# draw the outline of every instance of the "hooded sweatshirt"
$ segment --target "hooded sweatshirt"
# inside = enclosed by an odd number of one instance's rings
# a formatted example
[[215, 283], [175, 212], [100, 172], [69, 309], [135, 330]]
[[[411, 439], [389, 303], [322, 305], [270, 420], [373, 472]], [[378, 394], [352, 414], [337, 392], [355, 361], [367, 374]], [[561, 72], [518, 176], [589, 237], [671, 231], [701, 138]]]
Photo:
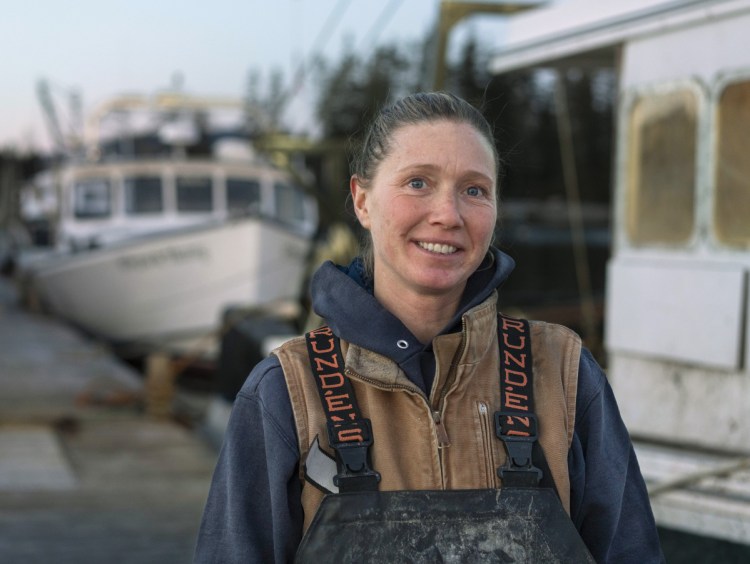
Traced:
[[[303, 522], [298, 444], [294, 418], [284, 377], [278, 359], [273, 354], [255, 366], [236, 398], [215, 470], [198, 537], [195, 555], [195, 563], [244, 563], [291, 562], [302, 537]], [[663, 563], [659, 540], [644, 481], [630, 440], [606, 377], [587, 349], [583, 349], [579, 366], [575, 430], [568, 457], [570, 484], [571, 519], [597, 562]], [[314, 309], [340, 338], [378, 353], [395, 361], [411, 381], [429, 395], [436, 364], [430, 344], [421, 344], [401, 322], [375, 299], [371, 282], [365, 274], [361, 261], [357, 259], [346, 268], [327, 262], [314, 275], [311, 288]], [[487, 299], [506, 279], [514, 267], [513, 259], [494, 249], [490, 259], [484, 261], [468, 281], [458, 312], [440, 334], [460, 331], [462, 314]]]

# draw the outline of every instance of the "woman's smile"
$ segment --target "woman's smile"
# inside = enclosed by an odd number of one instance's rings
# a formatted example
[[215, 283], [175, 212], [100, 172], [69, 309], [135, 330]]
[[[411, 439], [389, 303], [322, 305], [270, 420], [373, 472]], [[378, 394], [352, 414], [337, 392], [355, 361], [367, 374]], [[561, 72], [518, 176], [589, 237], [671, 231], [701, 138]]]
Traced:
[[459, 249], [452, 245], [448, 244], [434, 243], [420, 241], [416, 243], [420, 246], [419, 247], [431, 253], [442, 255], [451, 255], [456, 253]]

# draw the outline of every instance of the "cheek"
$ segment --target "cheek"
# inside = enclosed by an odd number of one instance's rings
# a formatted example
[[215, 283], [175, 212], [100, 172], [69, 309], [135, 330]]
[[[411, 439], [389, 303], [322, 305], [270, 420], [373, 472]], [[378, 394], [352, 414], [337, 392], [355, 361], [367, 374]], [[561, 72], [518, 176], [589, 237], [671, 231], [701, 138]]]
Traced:
[[493, 214], [487, 214], [487, 216], [483, 222], [476, 227], [478, 228], [474, 231], [476, 239], [483, 242], [481, 243], [489, 247], [495, 234], [495, 229], [497, 225], [497, 217]]
[[373, 229], [377, 229], [384, 235], [391, 235], [403, 231], [412, 212], [410, 202], [399, 200], [385, 202], [385, 206], [381, 201], [376, 216], [372, 218]]
[[374, 221], [371, 232], [376, 243], [379, 242], [382, 247], [386, 247], [393, 238], [396, 232], [397, 227], [393, 220], [390, 216], [386, 215], [379, 218], [378, 221]]
[[497, 216], [494, 210], [488, 210], [477, 226], [477, 234], [489, 243], [492, 239], [497, 223]]

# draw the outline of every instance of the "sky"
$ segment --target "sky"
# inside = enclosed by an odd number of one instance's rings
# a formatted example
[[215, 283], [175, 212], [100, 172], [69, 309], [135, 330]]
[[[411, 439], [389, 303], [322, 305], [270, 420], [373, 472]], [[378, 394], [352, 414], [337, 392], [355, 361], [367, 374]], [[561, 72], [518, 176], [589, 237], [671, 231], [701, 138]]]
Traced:
[[[84, 115], [112, 96], [128, 93], [147, 95], [169, 87], [179, 75], [185, 92], [196, 95], [243, 97], [251, 68], [266, 78], [274, 67], [290, 79], [301, 64], [317, 53], [334, 63], [347, 43], [365, 57], [377, 44], [398, 42], [405, 44], [423, 39], [437, 20], [440, 0], [78, 0], [69, 3], [56, 0], [3, 0], [0, 33], [0, 149], [14, 148], [20, 152], [51, 147], [51, 139], [35, 89], [40, 78], [49, 82], [55, 105], [63, 123], [69, 115], [68, 93], [75, 90], [82, 96]], [[451, 45], [459, 44], [461, 35], [499, 23], [497, 16], [474, 16], [457, 26], [451, 37]]]

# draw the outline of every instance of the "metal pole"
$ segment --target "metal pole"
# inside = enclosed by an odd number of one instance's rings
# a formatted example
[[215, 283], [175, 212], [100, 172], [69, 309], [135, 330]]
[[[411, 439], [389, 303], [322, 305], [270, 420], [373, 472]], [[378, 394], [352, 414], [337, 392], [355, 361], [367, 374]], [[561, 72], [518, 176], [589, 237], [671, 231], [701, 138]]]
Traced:
[[583, 337], [590, 349], [594, 348], [596, 344], [596, 316], [590, 276], [590, 271], [585, 239], [585, 235], [575, 157], [574, 142], [570, 120], [564, 73], [558, 70], [555, 91], [556, 118], [563, 173], [563, 177], [567, 200], [567, 208], [572, 240], [576, 275], [579, 289]]

